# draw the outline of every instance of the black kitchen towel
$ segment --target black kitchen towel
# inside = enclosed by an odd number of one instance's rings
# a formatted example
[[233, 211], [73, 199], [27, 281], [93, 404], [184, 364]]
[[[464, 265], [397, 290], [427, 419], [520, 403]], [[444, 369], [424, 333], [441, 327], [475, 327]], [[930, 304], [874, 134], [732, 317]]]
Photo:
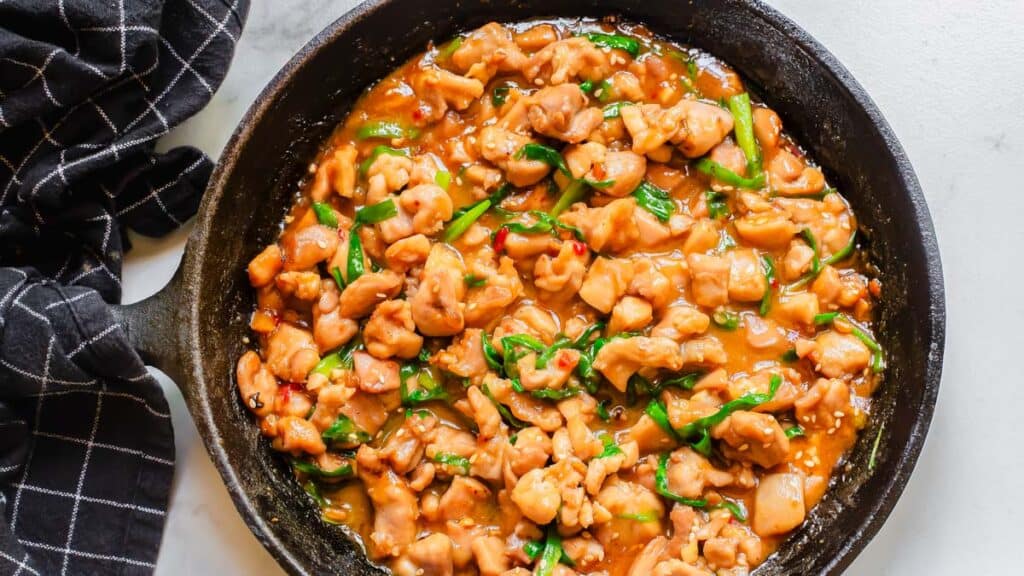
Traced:
[[213, 164], [197, 149], [179, 148], [161, 155], [153, 152], [157, 139], [205, 105], [224, 77], [248, 9], [249, 0], [0, 0], [0, 512], [0, 574], [147, 574], [154, 571], [174, 467], [173, 435], [166, 399], [112, 318], [107, 304], [119, 301], [121, 262], [127, 246], [125, 228], [153, 237], [168, 233], [194, 214]]

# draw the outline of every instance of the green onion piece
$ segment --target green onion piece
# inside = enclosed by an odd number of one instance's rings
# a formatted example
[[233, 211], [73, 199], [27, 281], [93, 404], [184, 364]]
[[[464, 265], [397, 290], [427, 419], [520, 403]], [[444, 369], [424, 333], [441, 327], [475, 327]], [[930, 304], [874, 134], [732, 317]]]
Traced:
[[813, 233], [809, 228], [805, 228], [800, 231], [800, 235], [813, 251], [810, 273], [816, 276], [816, 275], [820, 273], [821, 265], [819, 246]]
[[850, 256], [853, 252], [855, 247], [857, 235], [857, 231], [854, 230], [847, 244], [837, 252], [833, 254], [822, 263], [825, 265], [831, 265], [839, 262]]
[[818, 314], [813, 317], [813, 321], [815, 325], [826, 325], [832, 323], [839, 314], [838, 312], [830, 312], [826, 313], [822, 313]]
[[874, 469], [876, 464], [876, 460], [881, 438], [885, 427], [885, 423], [884, 422], [880, 425], [879, 430], [873, 443], [872, 449], [869, 457], [868, 466], [869, 471]]
[[491, 203], [490, 199], [484, 199], [474, 205], [467, 211], [452, 221], [445, 231], [444, 238], [445, 242], [452, 243], [468, 230], [469, 227], [478, 219], [491, 207]]
[[464, 40], [462, 36], [457, 36], [440, 49], [437, 57], [442, 60], [447, 60], [460, 48]]
[[308, 480], [303, 486], [304, 491], [322, 508], [327, 507], [329, 504], [320, 492], [318, 487], [313, 480]]
[[600, 33], [588, 33], [585, 37], [597, 46], [621, 50], [625, 51], [635, 58], [639, 53], [640, 49], [640, 44], [637, 39], [621, 35]]
[[340, 268], [336, 266], [331, 268], [331, 275], [335, 282], [339, 290], [343, 291], [346, 285], [340, 269]]
[[536, 569], [535, 576], [552, 576], [555, 567], [563, 557], [564, 553], [558, 533], [556, 525], [550, 525], [547, 529], [545, 543], [540, 555]]
[[748, 92], [731, 96], [728, 100], [728, 106], [734, 120], [734, 130], [737, 142], [747, 160], [748, 173], [754, 176], [760, 175], [762, 168], [762, 158], [760, 149], [753, 132], [753, 122], [750, 98]]
[[718, 163], [711, 160], [705, 157], [696, 162], [695, 167], [698, 171], [711, 176], [729, 185], [738, 188], [755, 189], [760, 189], [764, 187], [765, 178], [763, 173], [753, 177], [747, 178], [739, 175]]
[[599, 321], [587, 327], [579, 337], [573, 343], [572, 348], [580, 350], [589, 345], [592, 336], [605, 328], [605, 322]]
[[340, 414], [332, 425], [325, 430], [321, 434], [323, 440], [333, 445], [348, 447], [362, 444], [371, 440], [371, 436], [366, 431], [362, 430], [346, 415]]
[[475, 288], [485, 286], [487, 283], [487, 278], [483, 277], [478, 277], [471, 273], [464, 276], [464, 281], [467, 286], [471, 288]]
[[509, 438], [509, 444], [513, 446], [515, 446], [517, 442], [518, 438], [518, 434], [517, 433], [513, 433]]
[[358, 224], [351, 229], [349, 236], [349, 246], [346, 275], [349, 284], [354, 282], [365, 273], [365, 260], [361, 240], [358, 234]]
[[787, 428], [784, 432], [787, 438], [791, 439], [805, 435], [805, 431], [802, 427], [798, 425], [794, 425], [794, 426]]
[[[530, 541], [523, 545], [523, 551], [527, 556], [530, 561], [533, 561], [540, 555], [544, 548], [544, 541]], [[562, 554], [559, 560], [560, 563], [572, 566], [574, 563], [563, 550]]]
[[795, 349], [789, 349], [781, 355], [780, 359], [784, 362], [789, 363], [797, 362], [800, 359]]
[[481, 342], [484, 355], [487, 364], [492, 370], [499, 371], [502, 369], [501, 356], [494, 347], [489, 337], [485, 331], [481, 336]]
[[386, 155], [409, 157], [409, 150], [395, 148], [384, 145], [379, 145], [374, 147], [370, 154], [359, 166], [359, 171], [361, 175], [365, 176], [370, 168], [380, 155]]
[[537, 356], [535, 364], [536, 369], [540, 370], [546, 368], [547, 365], [560, 350], [572, 347], [573, 342], [560, 333], [553, 343], [545, 350]]
[[515, 417], [507, 407], [496, 400], [486, 384], [481, 386], [481, 390], [487, 398], [491, 400], [504, 420], [512, 427], [518, 429], [523, 429], [532, 425]]
[[329, 204], [321, 202], [312, 202], [312, 208], [319, 223], [320, 224], [332, 228], [338, 228], [339, 222], [336, 214], [333, 209]]
[[355, 224], [360, 225], [364, 224], [369, 225], [376, 224], [393, 217], [397, 215], [397, 209], [392, 199], [388, 199], [378, 203], [364, 208], [356, 212], [355, 219]]
[[[436, 400], [445, 400], [449, 397], [443, 386], [438, 383], [430, 372], [414, 364], [402, 365], [400, 372], [400, 398], [403, 406], [414, 406], [419, 404]], [[412, 376], [416, 377], [418, 387], [410, 392], [407, 383]]]
[[642, 523], [654, 522], [660, 518], [654, 511], [646, 511], [648, 512], [632, 513], [625, 513], [616, 515], [615, 518], [636, 521]]
[[745, 524], [747, 517], [742, 507], [737, 503], [727, 499], [713, 507], [717, 509], [722, 508], [726, 509], [740, 522]]
[[577, 240], [584, 241], [584, 236], [581, 230], [576, 227], [562, 223], [552, 216], [546, 213], [534, 210], [532, 210], [527, 213], [537, 218], [537, 222], [531, 225], [527, 225], [520, 222], [513, 222], [502, 224], [492, 235], [492, 240], [503, 227], [513, 233], [526, 234], [549, 233], [557, 237], [559, 230], [563, 230], [571, 232]]
[[598, 416], [602, 421], [607, 422], [611, 420], [611, 416], [606, 406], [611, 402], [607, 399], [599, 402], [595, 410], [595, 411]]
[[667, 192], [644, 180], [640, 184], [632, 193], [638, 205], [657, 217], [662, 222], [668, 222], [675, 209], [675, 205]]
[[628, 101], [621, 101], [606, 105], [603, 110], [603, 119], [610, 119], [619, 118], [621, 115], [621, 107], [633, 105], [635, 103]]
[[585, 93], [590, 93], [594, 89], [594, 85], [592, 81], [587, 80], [579, 84], [579, 88]]
[[492, 93], [491, 99], [492, 105], [496, 108], [501, 108], [507, 100], [510, 90], [510, 86], [505, 85], [496, 87]]
[[436, 173], [434, 179], [436, 184], [447, 192], [449, 188], [451, 181], [451, 173], [445, 170], [441, 170]]
[[541, 399], [554, 400], [558, 401], [578, 395], [581, 391], [581, 388], [567, 387], [562, 389], [540, 389], [531, 391], [531, 395], [536, 398]]
[[426, 346], [422, 346], [417, 356], [417, 358], [420, 362], [425, 363], [429, 361], [431, 353]]
[[607, 458], [622, 454], [624, 454], [620, 447], [616, 444], [613, 436], [605, 432], [600, 438], [604, 447], [602, 453], [596, 456], [595, 459]]
[[555, 149], [545, 145], [531, 142], [526, 144], [515, 153], [514, 158], [519, 159], [526, 158], [530, 160], [543, 162], [549, 166], [558, 170], [568, 177], [573, 178], [572, 174], [560, 153]]
[[471, 464], [469, 458], [464, 457], [456, 454], [439, 452], [433, 456], [432, 460], [437, 463], [454, 467], [460, 469], [465, 475], [469, 474]]
[[325, 356], [318, 362], [310, 372], [310, 374], [321, 374], [328, 377], [335, 368], [351, 369], [353, 365], [352, 356], [354, 352], [362, 343], [357, 339], [354, 339], [347, 344]]
[[845, 315], [838, 312], [828, 312], [819, 314], [814, 316], [814, 325], [826, 325], [832, 323], [837, 319], [841, 320], [850, 326], [851, 333], [863, 343], [871, 352], [871, 368], [874, 373], [880, 373], [885, 369], [884, 352], [880, 344], [867, 332], [851, 319]]
[[727, 202], [728, 196], [724, 193], [709, 190], [705, 192], [705, 200], [709, 214], [712, 219], [718, 219], [724, 216], [728, 216], [730, 212]]
[[525, 334], [516, 334], [514, 335], [506, 336], [501, 339], [502, 346], [506, 356], [509, 355], [510, 349], [516, 347], [524, 347], [538, 353], [545, 351], [545, 345], [539, 340], [532, 336]]
[[713, 322], [719, 327], [725, 330], [730, 331], [736, 330], [740, 323], [740, 319], [739, 314], [720, 308], [713, 313], [712, 318]]
[[770, 256], [764, 254], [760, 256], [764, 273], [765, 285], [765, 291], [759, 306], [759, 315], [766, 316], [770, 310], [773, 291], [773, 287], [775, 280], [775, 268], [774, 263]]
[[573, 204], [581, 200], [587, 190], [586, 182], [582, 180], [572, 180], [565, 188], [555, 205], [549, 213], [551, 216], [556, 217]]
[[691, 442], [691, 446], [696, 450], [706, 455], [710, 454], [710, 428], [720, 423], [735, 411], [752, 409], [761, 404], [772, 401], [783, 380], [779, 374], [773, 374], [770, 379], [769, 394], [749, 392], [740, 397], [725, 404], [714, 413], [691, 422], [676, 432], [680, 437], [687, 440], [697, 437], [701, 438], [695, 443]]
[[332, 470], [324, 470], [315, 464], [301, 460], [296, 459], [291, 462], [294, 469], [311, 477], [322, 478], [344, 478], [352, 476], [354, 471], [352, 465], [347, 462]]
[[703, 372], [691, 372], [660, 382], [655, 393], [659, 392], [665, 388], [672, 387], [677, 387], [686, 390], [692, 390], [699, 378], [703, 376]]
[[608, 102], [612, 97], [613, 84], [609, 80], [605, 79], [601, 83], [594, 93], [600, 103]]
[[655, 476], [655, 484], [656, 492], [663, 497], [675, 502], [688, 506], [699, 508], [704, 508], [707, 504], [707, 499], [692, 499], [683, 497], [671, 491], [668, 484], [667, 471], [667, 466], [669, 458], [669, 453], [662, 453], [659, 458]]
[[364, 140], [373, 138], [396, 139], [401, 138], [414, 139], [419, 136], [419, 130], [415, 128], [407, 128], [394, 121], [381, 120], [367, 123], [360, 127], [356, 134], [357, 139]]
[[605, 189], [610, 187], [615, 184], [615, 179], [610, 179], [602, 180], [598, 181], [586, 179], [585, 178], [581, 180], [592, 188], [601, 189]]
[[678, 435], [670, 422], [664, 405], [658, 398], [652, 398], [645, 409], [645, 413], [668, 435], [673, 439], [677, 439]]

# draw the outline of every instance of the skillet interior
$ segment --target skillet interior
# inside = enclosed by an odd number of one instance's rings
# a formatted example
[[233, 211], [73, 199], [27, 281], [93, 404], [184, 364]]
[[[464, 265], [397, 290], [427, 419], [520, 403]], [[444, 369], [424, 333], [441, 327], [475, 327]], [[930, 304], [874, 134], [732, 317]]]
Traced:
[[[867, 96], [833, 57], [790, 22], [765, 6], [738, 1], [706, 2], [601, 1], [601, 9], [571, 0], [528, 0], [496, 5], [445, 0], [379, 0], [357, 8], [320, 34], [284, 68], [257, 100], [228, 145], [208, 189], [185, 259], [178, 308], [181, 363], [166, 370], [184, 387], [187, 401], [213, 458], [247, 523], [286, 569], [293, 573], [378, 574], [342, 529], [321, 523], [317, 508], [292, 479], [283, 461], [272, 454], [238, 399], [232, 377], [235, 359], [242, 353], [253, 296], [243, 271], [248, 260], [276, 235], [278, 225], [314, 152], [362, 90], [433, 40], [442, 40], [495, 19], [509, 21], [549, 15], [598, 17], [613, 13], [646, 24], [656, 33], [708, 50], [741, 72], [824, 167], [830, 180], [838, 184], [868, 231], [886, 295], [881, 304], [881, 340], [889, 355], [888, 375], [877, 396], [876, 413], [851, 455], [849, 471], [837, 471], [833, 486], [806, 523], [756, 574], [839, 573], [878, 530], [905, 485], [924, 439], [937, 394], [944, 338], [944, 309], [941, 268], [929, 214], [912, 171], [897, 141]], [[866, 470], [872, 444], [883, 421], [884, 431], [873, 475]]]

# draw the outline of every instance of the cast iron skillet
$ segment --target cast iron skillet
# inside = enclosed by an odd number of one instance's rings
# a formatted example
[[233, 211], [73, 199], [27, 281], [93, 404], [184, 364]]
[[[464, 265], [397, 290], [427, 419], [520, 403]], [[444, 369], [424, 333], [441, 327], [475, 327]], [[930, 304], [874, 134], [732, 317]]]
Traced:
[[[839, 470], [833, 486], [808, 520], [756, 574], [838, 574], [878, 531], [906, 484], [922, 446], [938, 393], [944, 344], [944, 298], [941, 264], [930, 217], [919, 184], [898, 141], [864, 90], [824, 47], [774, 9], [750, 1], [564, 0], [526, 0], [476, 3], [459, 0], [372, 0], [344, 16], [313, 39], [284, 67], [256, 100], [230, 140], [211, 179], [181, 266], [170, 285], [152, 298], [117, 310], [142, 357], [177, 381], [212, 458], [247, 525], [287, 571], [293, 574], [380, 574], [342, 529], [322, 523], [315, 505], [292, 478], [282, 459], [274, 456], [240, 401], [232, 378], [236, 359], [249, 347], [243, 342], [254, 297], [243, 269], [251, 257], [276, 237], [279, 224], [314, 153], [363, 89], [434, 40], [439, 41], [492, 20], [511, 21], [541, 16], [617, 16], [646, 24], [657, 33], [707, 50], [739, 70], [764, 96], [848, 198], [866, 229], [884, 288], [879, 335], [888, 354], [887, 377], [877, 396], [877, 411], [849, 458], [853, 466]], [[872, 444], [882, 424], [884, 428], [873, 474], [866, 469]]]

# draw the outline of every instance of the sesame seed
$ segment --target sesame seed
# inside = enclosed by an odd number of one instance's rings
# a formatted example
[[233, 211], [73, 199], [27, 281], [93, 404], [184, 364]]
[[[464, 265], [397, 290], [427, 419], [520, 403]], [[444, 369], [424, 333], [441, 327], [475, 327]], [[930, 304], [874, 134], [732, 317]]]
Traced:
[[742, 452], [743, 451], [747, 451], [745, 450], [749, 449], [749, 444], [747, 444], [745, 443], [738, 448], [738, 451]]
[[803, 451], [801, 450], [795, 454], [795, 459], [798, 460], [803, 456]]
[[845, 414], [841, 411], [837, 411], [839, 410], [835, 411], [833, 415], [837, 418], [842, 418], [844, 415]]
[[317, 240], [317, 245], [322, 249], [326, 249], [328, 245], [326, 241], [324, 240], [319, 240], [318, 242]]
[[310, 163], [308, 167], [308, 172], [312, 174], [316, 172], [317, 168], [317, 164], [315, 163]]
[[544, 80], [541, 78], [537, 78], [534, 80], [534, 84], [538, 86], [543, 86], [544, 84]]
[[836, 428], [830, 428], [826, 431], [828, 435], [832, 435], [836, 432]]
[[804, 465], [808, 467], [813, 467], [814, 465], [814, 461], [810, 459], [808, 459], [804, 461]]

